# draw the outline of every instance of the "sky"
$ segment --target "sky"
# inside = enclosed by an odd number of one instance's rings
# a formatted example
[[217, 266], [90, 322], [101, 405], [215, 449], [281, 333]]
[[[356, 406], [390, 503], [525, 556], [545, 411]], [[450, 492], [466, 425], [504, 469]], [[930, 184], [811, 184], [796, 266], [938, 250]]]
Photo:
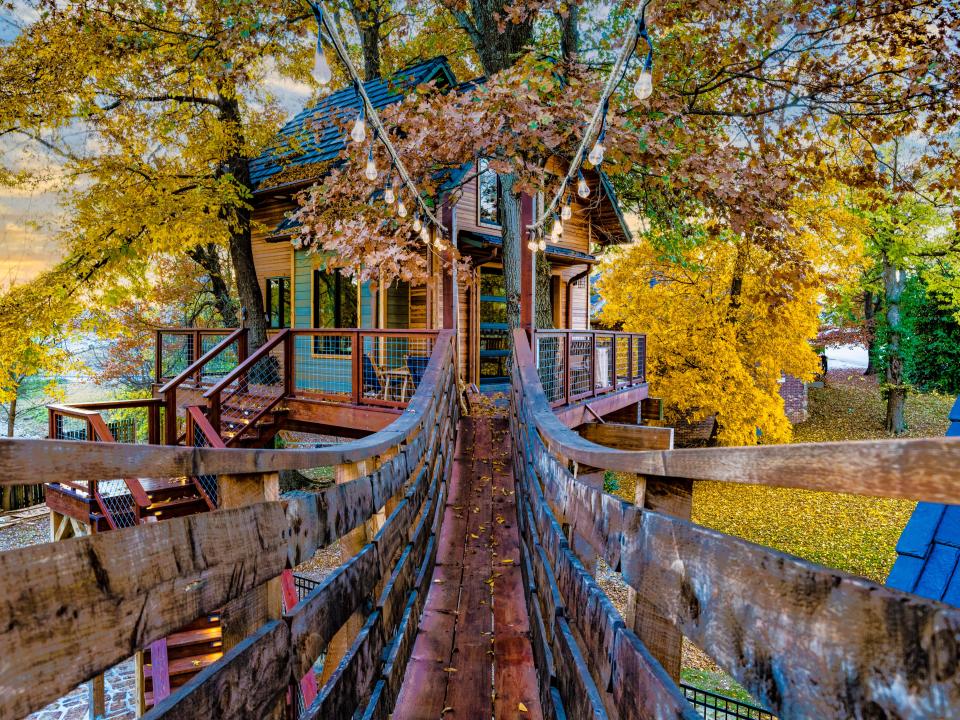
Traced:
[[[39, 176], [39, 181], [29, 187], [13, 189], [0, 186], [0, 290], [14, 283], [26, 282], [55, 264], [62, 257], [57, 236], [69, 219], [61, 204], [57, 189], [61, 169], [55, 158], [39, 149], [29, 141], [8, 136], [0, 138], [0, 154], [2, 165], [28, 171]], [[310, 88], [273, 75], [267, 82], [269, 88], [278, 98], [290, 116], [300, 110], [311, 94]], [[34, 16], [33, 12], [18, 0], [9, 8], [0, 4], [0, 44], [11, 41]], [[73, 134], [78, 145], [86, 142], [82, 132], [76, 129]]]

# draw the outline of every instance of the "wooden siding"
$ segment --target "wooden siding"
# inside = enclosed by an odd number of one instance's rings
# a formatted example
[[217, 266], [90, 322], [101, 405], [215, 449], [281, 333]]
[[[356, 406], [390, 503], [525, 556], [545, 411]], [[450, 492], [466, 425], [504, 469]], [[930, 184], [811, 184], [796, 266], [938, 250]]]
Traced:
[[296, 209], [296, 203], [288, 199], [267, 198], [258, 202], [253, 214], [254, 226], [251, 238], [253, 254], [257, 277], [261, 292], [266, 297], [266, 279], [272, 277], [291, 277], [291, 261], [294, 251], [292, 246], [288, 240], [266, 242], [267, 236], [285, 217], [288, 212]]

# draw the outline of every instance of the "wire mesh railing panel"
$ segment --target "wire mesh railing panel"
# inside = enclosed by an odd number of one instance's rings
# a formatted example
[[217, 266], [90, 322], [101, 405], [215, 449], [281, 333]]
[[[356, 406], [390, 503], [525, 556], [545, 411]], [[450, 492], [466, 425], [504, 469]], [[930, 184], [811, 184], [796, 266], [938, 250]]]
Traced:
[[773, 714], [754, 705], [685, 684], [681, 683], [681, 687], [686, 698], [702, 717], [706, 720], [777, 720]]
[[[219, 503], [218, 498], [218, 480], [216, 475], [198, 475], [195, 479], [214, 507], [218, 507]], [[200, 448], [210, 447], [210, 443], [205, 433], [201, 428], [194, 424], [193, 431], [193, 446]]]
[[615, 386], [615, 362], [613, 342], [613, 336], [596, 334], [594, 338], [595, 382], [596, 389], [602, 391], [609, 390]]
[[182, 373], [198, 357], [195, 353], [194, 342], [194, 334], [190, 332], [161, 331], [158, 336], [158, 358], [160, 365], [158, 376], [161, 380], [171, 379]]
[[423, 378], [435, 343], [436, 335], [419, 333], [395, 334], [380, 333], [370, 334], [360, 332], [360, 357], [361, 401], [394, 405], [402, 405], [409, 402]]
[[294, 368], [293, 386], [295, 394], [316, 395], [347, 401], [353, 395], [353, 346], [355, 338], [353, 333], [334, 334], [320, 333], [299, 333], [293, 336]]
[[321, 584], [321, 581], [307, 576], [295, 573], [293, 574], [298, 602], [303, 600], [311, 591]]
[[615, 359], [616, 382], [618, 386], [630, 383], [630, 363], [631, 343], [631, 336], [624, 335], [616, 337]]
[[50, 439], [67, 440], [73, 440], [86, 441], [91, 439], [88, 433], [88, 425], [86, 420], [80, 418], [59, 414], [55, 414], [53, 425], [53, 437]]
[[117, 528], [131, 527], [138, 524], [138, 514], [136, 504], [124, 480], [101, 480], [96, 482], [96, 491], [98, 502], [109, 515], [112, 522]]
[[572, 398], [592, 393], [593, 351], [593, 334], [571, 334], [570, 339], [569, 362], [570, 384], [570, 394]]
[[253, 361], [251, 365], [241, 372], [221, 391], [219, 412], [220, 436], [227, 439], [243, 432], [286, 393], [286, 367], [285, 358], [286, 348], [284, 342], [278, 342]]
[[633, 380], [643, 382], [646, 380], [646, 336], [642, 335], [633, 335], [633, 351], [634, 355], [633, 366]]
[[[240, 359], [239, 349], [241, 344], [236, 340], [224, 348], [214, 357], [204, 364], [200, 374], [200, 385], [210, 386], [227, 375], [239, 365]], [[229, 336], [229, 331], [222, 334], [206, 334], [201, 336], [201, 350], [198, 357], [202, 357]]]
[[536, 355], [538, 374], [548, 401], [554, 403], [564, 399], [566, 391], [566, 378], [564, 358], [566, 338], [562, 335], [543, 334], [537, 333]]

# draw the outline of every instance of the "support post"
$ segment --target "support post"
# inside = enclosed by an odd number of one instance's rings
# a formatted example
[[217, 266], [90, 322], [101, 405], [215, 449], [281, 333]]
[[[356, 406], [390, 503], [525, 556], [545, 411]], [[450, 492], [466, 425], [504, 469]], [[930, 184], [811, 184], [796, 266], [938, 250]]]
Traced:
[[[223, 608], [221, 615], [224, 653], [237, 645], [267, 622], [281, 616], [281, 588], [279, 578], [269, 581], [231, 602]], [[237, 508], [262, 502], [279, 500], [279, 477], [277, 473], [220, 475], [217, 482], [221, 509]]]

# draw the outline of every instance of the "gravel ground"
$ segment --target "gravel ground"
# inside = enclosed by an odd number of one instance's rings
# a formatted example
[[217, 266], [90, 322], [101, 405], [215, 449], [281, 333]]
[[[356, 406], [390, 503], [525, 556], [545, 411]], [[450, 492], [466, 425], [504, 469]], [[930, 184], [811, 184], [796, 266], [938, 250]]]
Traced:
[[21, 521], [15, 524], [0, 527], [0, 552], [49, 542], [49, 517], [44, 515], [39, 517]]

